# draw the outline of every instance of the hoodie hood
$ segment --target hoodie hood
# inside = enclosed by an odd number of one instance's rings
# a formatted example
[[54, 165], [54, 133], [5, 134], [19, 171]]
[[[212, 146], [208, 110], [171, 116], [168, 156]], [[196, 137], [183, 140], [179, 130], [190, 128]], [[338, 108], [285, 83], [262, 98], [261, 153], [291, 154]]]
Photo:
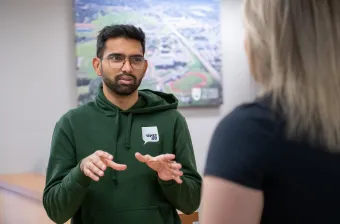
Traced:
[[[131, 129], [134, 115], [141, 114], [149, 114], [168, 110], [177, 109], [178, 105], [178, 101], [176, 97], [172, 94], [165, 93], [148, 89], [138, 90], [139, 97], [138, 102], [128, 110], [123, 110], [113, 104], [104, 96], [103, 89], [103, 84], [101, 83], [98, 89], [98, 93], [96, 97], [95, 102], [98, 107], [105, 115], [113, 118], [113, 128], [115, 128], [115, 136], [113, 136], [116, 143], [117, 144], [119, 130], [121, 126], [126, 126], [126, 131], [124, 134], [124, 146], [125, 150], [129, 150], [131, 145]], [[121, 119], [123, 115], [127, 116], [127, 120], [126, 124], [121, 124]], [[115, 158], [117, 154], [117, 145], [116, 145], [112, 153]], [[116, 179], [116, 175], [113, 175], [112, 179]], [[112, 172], [115, 174], [117, 172]]]
[[125, 113], [141, 114], [158, 112], [166, 110], [174, 109], [178, 109], [178, 99], [172, 94], [165, 93], [148, 89], [138, 90], [139, 98], [135, 105], [129, 109], [124, 111], [119, 108], [106, 99], [103, 92], [103, 84], [99, 84], [98, 93], [95, 100], [97, 104], [104, 113], [108, 115], [114, 115], [118, 112]]

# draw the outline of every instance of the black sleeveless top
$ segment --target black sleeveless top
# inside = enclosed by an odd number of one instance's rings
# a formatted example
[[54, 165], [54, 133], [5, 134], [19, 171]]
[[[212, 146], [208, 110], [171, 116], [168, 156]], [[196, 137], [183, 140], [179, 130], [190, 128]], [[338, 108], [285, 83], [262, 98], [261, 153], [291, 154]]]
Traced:
[[271, 109], [268, 97], [259, 99], [252, 103], [243, 104], [235, 109], [220, 122], [213, 135], [206, 163], [205, 174], [216, 176], [252, 188], [262, 190], [264, 194], [264, 206], [261, 224], [340, 224], [340, 154], [332, 154], [319, 147], [312, 147], [306, 143], [290, 141], [284, 136], [284, 119]]

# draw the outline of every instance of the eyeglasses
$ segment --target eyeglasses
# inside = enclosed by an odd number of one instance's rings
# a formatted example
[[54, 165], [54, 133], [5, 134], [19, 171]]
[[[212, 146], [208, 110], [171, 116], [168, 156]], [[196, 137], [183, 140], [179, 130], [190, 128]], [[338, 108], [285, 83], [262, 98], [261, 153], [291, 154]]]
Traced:
[[114, 69], [121, 69], [125, 64], [127, 60], [129, 60], [130, 66], [134, 69], [138, 70], [139, 69], [143, 69], [144, 67], [145, 58], [142, 56], [130, 56], [130, 57], [120, 54], [112, 54], [103, 59], [102, 57], [102, 60], [106, 59], [109, 63], [109, 66]]

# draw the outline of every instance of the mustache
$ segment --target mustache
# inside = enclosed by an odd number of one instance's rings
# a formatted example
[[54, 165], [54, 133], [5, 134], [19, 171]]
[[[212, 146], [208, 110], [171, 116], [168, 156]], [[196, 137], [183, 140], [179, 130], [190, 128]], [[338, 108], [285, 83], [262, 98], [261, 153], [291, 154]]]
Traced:
[[118, 75], [115, 77], [116, 82], [117, 81], [123, 76], [127, 76], [131, 78], [136, 81], [137, 79], [134, 75], [127, 73], [122, 73]]

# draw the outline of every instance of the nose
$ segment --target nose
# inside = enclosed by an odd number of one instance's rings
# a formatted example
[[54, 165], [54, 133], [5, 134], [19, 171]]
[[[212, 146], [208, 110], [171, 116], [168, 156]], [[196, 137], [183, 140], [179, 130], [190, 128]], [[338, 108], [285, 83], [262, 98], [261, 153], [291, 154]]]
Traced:
[[128, 58], [126, 58], [126, 61], [125, 59], [122, 69], [121, 67], [122, 72], [127, 73], [131, 73], [132, 71], [132, 67]]

